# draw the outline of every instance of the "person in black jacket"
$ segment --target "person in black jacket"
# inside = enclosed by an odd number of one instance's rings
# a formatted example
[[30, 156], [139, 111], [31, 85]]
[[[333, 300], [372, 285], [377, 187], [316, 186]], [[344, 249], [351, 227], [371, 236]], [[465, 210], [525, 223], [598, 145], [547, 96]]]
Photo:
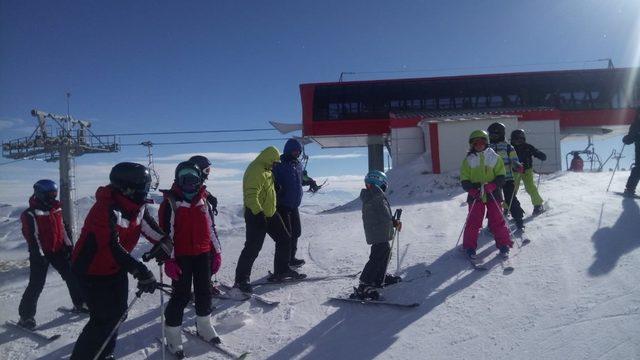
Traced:
[[640, 105], [636, 110], [636, 116], [633, 123], [630, 126], [628, 134], [624, 136], [622, 140], [624, 144], [629, 145], [635, 143], [635, 164], [632, 169], [629, 177], [627, 181], [625, 190], [623, 195], [630, 197], [634, 197], [636, 188], [640, 179], [640, 169], [637, 164], [637, 160], [640, 159]]
[[[525, 130], [520, 129], [512, 131], [510, 141], [516, 151], [520, 162], [524, 167], [524, 172], [521, 176], [525, 189], [530, 196], [533, 206], [534, 204], [533, 215], [541, 214], [544, 210], [543, 205], [543, 200], [539, 193], [535, 183], [533, 174], [532, 157], [536, 157], [544, 162], [547, 158], [546, 154], [526, 142]], [[515, 187], [515, 191], [517, 192], [520, 183], [518, 178]]]

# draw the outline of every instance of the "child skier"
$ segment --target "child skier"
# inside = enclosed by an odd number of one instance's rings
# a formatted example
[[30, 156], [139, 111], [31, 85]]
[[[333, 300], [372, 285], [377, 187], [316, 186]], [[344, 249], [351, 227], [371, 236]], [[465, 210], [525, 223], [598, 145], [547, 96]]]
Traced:
[[[128, 273], [138, 280], [137, 286], [140, 291], [153, 293], [157, 286], [153, 273], [141, 262], [129, 254], [136, 246], [141, 234], [155, 244], [149, 253], [160, 259], [167, 259], [172, 252], [170, 239], [166, 237], [146, 208], [146, 199], [151, 181], [150, 171], [144, 166], [136, 163], [124, 162], [114, 166], [110, 173], [110, 184], [96, 190], [96, 201], [86, 217], [82, 231], [72, 256], [72, 268], [79, 278], [81, 287], [86, 295], [90, 318], [77, 339], [70, 360], [94, 359], [104, 342], [108, 341], [106, 346], [99, 355], [98, 359], [114, 359], [112, 354], [116, 344], [117, 333], [116, 325], [128, 309]], [[107, 338], [114, 328], [116, 331], [112, 337]]]
[[517, 197], [517, 187], [515, 187], [514, 172], [522, 173], [524, 169], [522, 165], [519, 161], [518, 156], [514, 148], [505, 141], [505, 125], [497, 122], [492, 124], [488, 127], [488, 131], [490, 140], [490, 146], [496, 153], [500, 155], [503, 161], [505, 170], [505, 181], [502, 190], [504, 197], [505, 209], [504, 213], [510, 212], [515, 222], [517, 229], [520, 231], [524, 230], [523, 216], [524, 212]]
[[36, 182], [33, 187], [35, 192], [29, 199], [29, 207], [21, 214], [22, 232], [28, 244], [30, 268], [29, 282], [22, 297], [19, 307], [19, 313], [20, 319], [17, 324], [29, 329], [36, 328], [35, 316], [38, 299], [44, 287], [48, 268], [50, 264], [56, 269], [66, 283], [73, 303], [75, 312], [88, 312], [76, 276], [71, 272], [70, 257], [73, 249], [73, 245], [68, 235], [62, 216], [60, 202], [56, 200], [58, 192], [57, 184], [53, 181], [48, 179], [44, 179]]
[[191, 288], [193, 282], [197, 333], [206, 341], [218, 344], [222, 342], [210, 322], [211, 304], [210, 278], [219, 268], [221, 262], [220, 247], [213, 224], [214, 213], [207, 199], [208, 192], [203, 182], [203, 176], [199, 167], [194, 163], [187, 161], [179, 164], [175, 171], [174, 182], [171, 189], [164, 192], [164, 199], [160, 206], [159, 212], [160, 226], [167, 234], [172, 234], [174, 247], [174, 256], [164, 263], [165, 272], [172, 280], [173, 292], [165, 310], [165, 331], [168, 350], [175, 355], [182, 352], [181, 326], [183, 321], [183, 312], [191, 297]]
[[[510, 141], [517, 153], [518, 157], [524, 168], [524, 173], [522, 173], [520, 177], [522, 178], [526, 192], [530, 195], [533, 206], [534, 204], [533, 214], [538, 215], [544, 211], [543, 205], [543, 200], [539, 194], [534, 181], [532, 163], [532, 157], [535, 157], [543, 161], [547, 160], [547, 156], [532, 145], [527, 143], [525, 133], [523, 129], [516, 129], [511, 134]], [[517, 192], [520, 181], [519, 177], [516, 181], [515, 191]]]
[[635, 143], [635, 155], [634, 160], [635, 164], [632, 168], [626, 184], [625, 190], [623, 194], [626, 197], [635, 197], [636, 188], [640, 179], [640, 164], [638, 163], [640, 160], [640, 105], [636, 109], [636, 116], [632, 124], [630, 125], [628, 133], [624, 136], [622, 140], [625, 145], [630, 145]]
[[362, 216], [366, 241], [371, 247], [369, 259], [361, 273], [359, 286], [355, 288], [351, 298], [370, 299], [375, 300], [379, 299], [378, 289], [384, 285], [399, 282], [400, 278], [386, 273], [391, 249], [389, 243], [393, 238], [396, 230], [400, 230], [402, 225], [400, 221], [393, 218], [390, 206], [385, 194], [388, 185], [386, 176], [382, 171], [369, 171], [364, 180], [366, 188], [361, 190], [360, 197], [362, 204]]
[[470, 149], [462, 163], [460, 174], [461, 184], [464, 190], [468, 192], [467, 202], [469, 203], [469, 211], [463, 237], [463, 246], [467, 255], [472, 261], [476, 259], [477, 238], [486, 212], [490, 229], [495, 238], [496, 245], [502, 255], [506, 257], [513, 244], [502, 213], [501, 202], [502, 198], [500, 188], [504, 184], [505, 172], [503, 160], [494, 150], [488, 147], [489, 137], [486, 131], [480, 130], [474, 130], [469, 137]]

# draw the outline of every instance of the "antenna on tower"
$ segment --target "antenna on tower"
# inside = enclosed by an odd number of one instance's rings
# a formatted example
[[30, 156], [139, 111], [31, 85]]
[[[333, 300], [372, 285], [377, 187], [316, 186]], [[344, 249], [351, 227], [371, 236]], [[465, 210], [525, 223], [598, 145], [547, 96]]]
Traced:
[[[2, 143], [2, 156], [6, 158], [24, 160], [28, 159], [37, 160], [43, 160], [47, 162], [59, 162], [60, 180], [60, 197], [62, 205], [63, 217], [66, 223], [73, 227], [71, 235], [75, 239], [75, 205], [72, 200], [73, 182], [72, 170], [73, 159], [84, 154], [118, 152], [121, 146], [116, 141], [115, 136], [102, 135], [98, 136], [92, 133], [90, 129], [91, 123], [87, 121], [74, 119], [68, 114], [64, 116], [33, 109], [30, 114], [38, 119], [37, 127], [29, 137], [21, 138]], [[67, 103], [69, 112], [69, 103], [70, 93], [67, 93]], [[52, 130], [57, 127], [57, 132]]]
[[143, 145], [143, 146], [147, 147], [148, 155], [147, 153], [148, 161], [148, 168], [154, 180], [150, 187], [154, 191], [158, 189], [159, 185], [159, 176], [155, 168], [152, 151], [153, 143], [150, 141], [146, 141], [139, 144]]

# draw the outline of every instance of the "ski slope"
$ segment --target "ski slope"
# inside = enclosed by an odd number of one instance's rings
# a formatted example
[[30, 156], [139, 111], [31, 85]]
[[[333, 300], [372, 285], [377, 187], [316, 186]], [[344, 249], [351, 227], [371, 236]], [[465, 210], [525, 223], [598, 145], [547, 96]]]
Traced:
[[[390, 172], [392, 208], [403, 207], [403, 230], [400, 236], [401, 275], [409, 279], [431, 271], [433, 275], [391, 287], [382, 294], [390, 300], [422, 303], [418, 308], [406, 309], [326, 301], [328, 297], [348, 293], [358, 280], [342, 279], [256, 288], [257, 293], [281, 302], [276, 308], [252, 300], [242, 303], [220, 300], [212, 319], [225, 344], [236, 352], [249, 351], [252, 359], [634, 359], [640, 359], [640, 210], [638, 202], [605, 192], [611, 173], [559, 173], [543, 177], [540, 191], [550, 210], [525, 224], [532, 243], [512, 250], [513, 273], [505, 275], [495, 257], [497, 252], [489, 237], [481, 235], [479, 253], [487, 256], [490, 271], [474, 271], [455, 246], [466, 216], [465, 198], [454, 175], [424, 175], [419, 162]], [[319, 194], [303, 200], [303, 231], [298, 254], [308, 262], [302, 269], [309, 275], [356, 273], [362, 269], [370, 251], [364, 240], [359, 199], [328, 211]], [[57, 307], [71, 304], [65, 286], [55, 271], [51, 271], [40, 300], [36, 320], [46, 334], [63, 334], [59, 340], [46, 344], [5, 328], [0, 329], [0, 359], [67, 359], [86, 320], [56, 312]], [[0, 319], [17, 319], [17, 307], [28, 278], [27, 250], [19, 228], [19, 208], [0, 206]], [[155, 337], [160, 334], [159, 294], [144, 294], [121, 328], [115, 355], [122, 359], [162, 359]], [[222, 204], [218, 221], [223, 249], [223, 265], [218, 277], [232, 283], [235, 264], [245, 239], [241, 204]], [[206, 344], [185, 338], [185, 354], [193, 359], [225, 359]], [[267, 239], [253, 270], [252, 280], [262, 278], [272, 266], [274, 243]], [[611, 189], [622, 190], [629, 172], [617, 172]], [[522, 191], [518, 194], [527, 214], [533, 210], [528, 195]], [[184, 326], [194, 327], [195, 310], [187, 307]], [[139, 257], [149, 245], [142, 239], [135, 253]], [[395, 252], [389, 270], [396, 271]], [[87, 211], [92, 201], [85, 201], [83, 211]]]

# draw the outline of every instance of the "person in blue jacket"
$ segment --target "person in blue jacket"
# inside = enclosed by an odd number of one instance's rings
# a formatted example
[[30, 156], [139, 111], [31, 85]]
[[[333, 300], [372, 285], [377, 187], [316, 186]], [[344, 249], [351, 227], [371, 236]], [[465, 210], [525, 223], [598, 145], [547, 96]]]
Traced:
[[301, 225], [298, 207], [299, 208], [303, 194], [303, 186], [309, 185], [313, 188], [316, 183], [314, 180], [307, 176], [299, 159], [302, 152], [302, 146], [298, 140], [291, 138], [286, 142], [281, 158], [281, 162], [276, 164], [273, 169], [274, 178], [276, 186], [277, 196], [276, 206], [278, 212], [282, 218], [288, 231], [291, 235], [291, 241], [290, 266], [295, 267], [299, 267], [305, 264], [305, 260], [296, 258], [297, 245], [301, 232]]

